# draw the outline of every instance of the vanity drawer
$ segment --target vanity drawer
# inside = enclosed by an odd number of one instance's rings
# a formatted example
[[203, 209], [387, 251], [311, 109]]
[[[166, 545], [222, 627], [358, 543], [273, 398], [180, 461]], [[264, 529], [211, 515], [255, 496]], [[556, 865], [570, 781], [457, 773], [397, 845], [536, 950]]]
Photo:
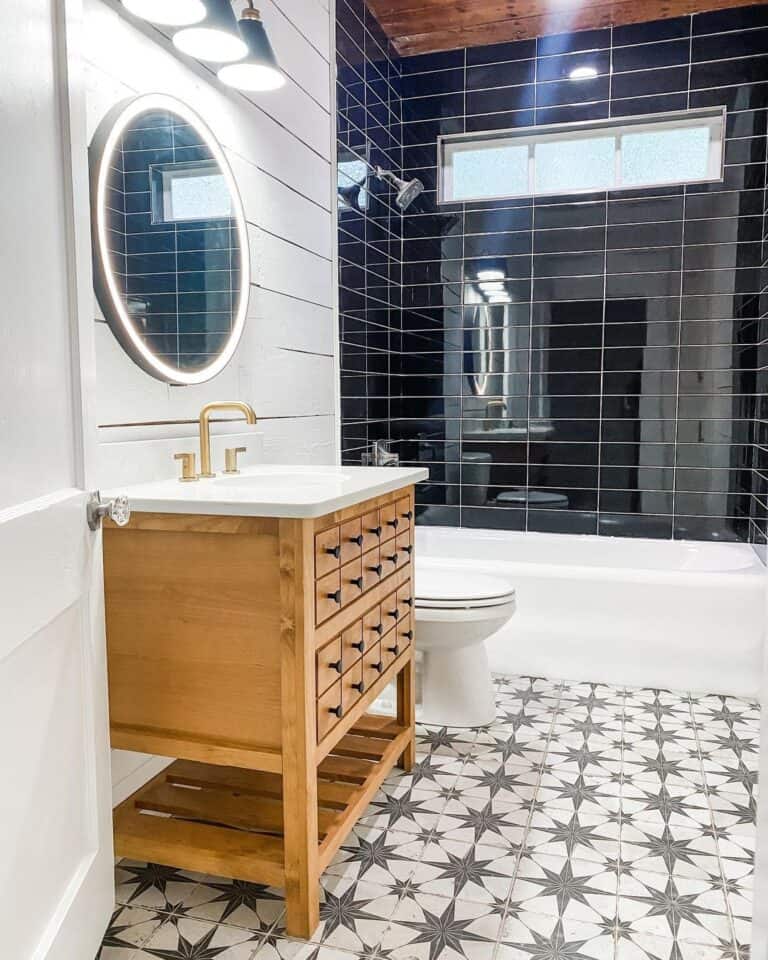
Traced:
[[380, 507], [380, 522], [382, 530], [382, 542], [392, 538], [396, 535], [399, 524], [396, 502]]
[[341, 554], [339, 527], [333, 527], [315, 536], [315, 578], [321, 578], [339, 567]]
[[363, 555], [362, 562], [363, 589], [366, 591], [378, 585], [383, 575], [383, 569], [380, 558], [380, 551], [378, 546]]
[[404, 649], [398, 638], [398, 630], [391, 630], [384, 638], [381, 642], [381, 657], [385, 670], [389, 667]]
[[321, 696], [332, 684], [338, 680], [343, 670], [341, 638], [337, 637], [317, 652], [316, 657], [317, 694]]
[[413, 512], [410, 497], [405, 497], [397, 501], [396, 505], [397, 513], [397, 517], [399, 521], [398, 531], [409, 529], [413, 524]]
[[341, 559], [341, 563], [345, 564], [361, 556], [363, 544], [361, 518], [357, 518], [341, 524], [340, 531]]
[[413, 550], [411, 536], [411, 531], [409, 530], [397, 536], [396, 541], [397, 557], [396, 564], [398, 568], [406, 565], [409, 561]]
[[363, 539], [362, 551], [368, 551], [378, 546], [382, 538], [382, 531], [380, 521], [379, 510], [375, 509], [362, 516], [362, 527], [361, 531]]
[[412, 615], [409, 615], [398, 623], [397, 632], [397, 642], [401, 648], [401, 652], [410, 646], [414, 639], [414, 634], [413, 627], [414, 619]]
[[381, 615], [385, 635], [393, 628], [398, 621], [400, 616], [400, 611], [398, 607], [397, 594], [393, 592], [382, 601], [381, 608]]
[[363, 637], [366, 650], [377, 644], [384, 631], [381, 615], [381, 608], [378, 604], [374, 609], [368, 612], [364, 617], [362, 623]]
[[328, 619], [341, 609], [342, 602], [341, 579], [340, 571], [336, 570], [316, 582], [316, 622], [321, 623]]
[[342, 676], [342, 705], [344, 714], [348, 713], [358, 701], [365, 691], [365, 684], [363, 678], [363, 660], [361, 659]]
[[396, 540], [393, 539], [381, 545], [380, 552], [380, 561], [382, 568], [382, 578], [385, 578], [396, 571], [398, 563], [398, 557], [396, 545]]
[[399, 588], [397, 592], [397, 607], [399, 616], [401, 619], [410, 614], [413, 608], [414, 602], [412, 594], [412, 583], [409, 581]]
[[362, 574], [362, 560], [359, 558], [345, 565], [341, 569], [341, 600], [342, 606], [346, 606], [356, 600], [362, 595], [364, 588], [364, 582]]
[[366, 688], [367, 689], [377, 681], [384, 671], [384, 664], [382, 659], [381, 644], [377, 641], [364, 655], [362, 663], [362, 678]]
[[364, 636], [363, 621], [357, 621], [343, 632], [341, 636], [341, 654], [343, 665], [345, 670], [362, 657], [363, 653], [367, 646]]
[[328, 690], [317, 699], [317, 731], [318, 741], [322, 741], [326, 735], [330, 732], [343, 716], [342, 691], [342, 680], [338, 679]]

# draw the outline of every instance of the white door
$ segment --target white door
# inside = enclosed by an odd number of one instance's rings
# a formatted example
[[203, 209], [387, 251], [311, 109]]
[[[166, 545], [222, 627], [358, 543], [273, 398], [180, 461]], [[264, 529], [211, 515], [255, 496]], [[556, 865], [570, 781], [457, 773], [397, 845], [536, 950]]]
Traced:
[[67, 17], [76, 14], [68, 0], [1, 0], [0, 21], [3, 51], [0, 67], [0, 539], [0, 956], [9, 960], [92, 960], [109, 919], [113, 897], [105, 654], [102, 609], [100, 536], [89, 531], [86, 521], [87, 467], [92, 448], [91, 431], [83, 426], [87, 397], [82, 386], [91, 380], [89, 261], [87, 247], [87, 185], [71, 173], [71, 104], [77, 97], [76, 51], [67, 56]]

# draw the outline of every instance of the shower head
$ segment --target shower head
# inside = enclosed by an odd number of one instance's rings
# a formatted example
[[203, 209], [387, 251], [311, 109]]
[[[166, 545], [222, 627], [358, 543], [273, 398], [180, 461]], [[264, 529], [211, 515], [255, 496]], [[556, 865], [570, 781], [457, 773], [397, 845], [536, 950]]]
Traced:
[[409, 181], [402, 180], [393, 173], [378, 166], [375, 169], [375, 175], [379, 180], [387, 182], [391, 185], [398, 191], [394, 202], [403, 213], [425, 189], [424, 185], [421, 180], [415, 178]]

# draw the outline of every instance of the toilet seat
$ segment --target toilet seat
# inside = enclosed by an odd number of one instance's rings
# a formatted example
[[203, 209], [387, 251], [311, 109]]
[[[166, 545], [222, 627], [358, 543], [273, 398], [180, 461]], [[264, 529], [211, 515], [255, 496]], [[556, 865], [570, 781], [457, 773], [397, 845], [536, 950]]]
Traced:
[[453, 609], [462, 610], [499, 607], [515, 602], [515, 590], [509, 582], [501, 578], [486, 574], [437, 566], [427, 566], [417, 564], [415, 590], [415, 605], [417, 609], [449, 610]]

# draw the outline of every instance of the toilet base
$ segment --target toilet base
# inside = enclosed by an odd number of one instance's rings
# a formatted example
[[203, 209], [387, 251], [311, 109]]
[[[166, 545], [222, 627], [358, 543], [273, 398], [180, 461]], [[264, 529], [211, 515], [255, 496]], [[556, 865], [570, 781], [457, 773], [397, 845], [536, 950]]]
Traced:
[[457, 648], [433, 648], [424, 650], [424, 662], [421, 674], [422, 696], [422, 705], [418, 715], [419, 722], [432, 725], [458, 727], [473, 727], [486, 726], [494, 722], [496, 717], [495, 694], [485, 645], [482, 641]]

